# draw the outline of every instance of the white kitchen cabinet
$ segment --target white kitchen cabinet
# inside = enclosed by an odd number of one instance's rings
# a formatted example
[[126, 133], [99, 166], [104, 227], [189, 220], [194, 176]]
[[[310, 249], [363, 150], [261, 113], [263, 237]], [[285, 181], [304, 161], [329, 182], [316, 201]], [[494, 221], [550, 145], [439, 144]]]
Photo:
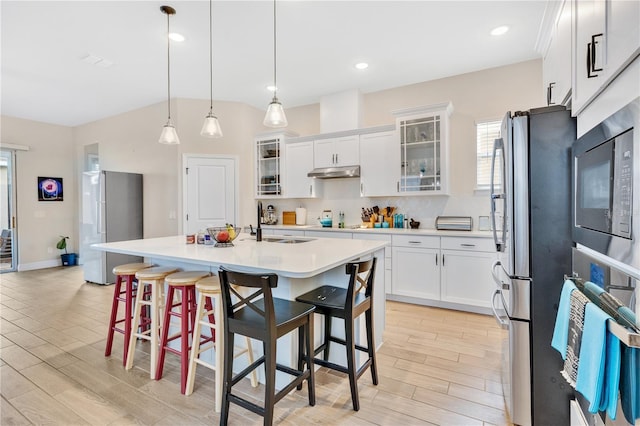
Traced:
[[543, 57], [543, 83], [547, 101], [547, 105], [555, 105], [566, 104], [570, 101], [571, 83], [571, 18], [572, 6], [570, 0], [558, 2], [548, 2], [548, 8], [552, 6], [557, 7], [548, 19], [552, 22], [543, 25], [549, 33], [548, 45]]
[[392, 294], [423, 299], [440, 300], [440, 263], [439, 259], [440, 253], [440, 237], [430, 236], [393, 235], [392, 240]]
[[373, 240], [380, 241], [385, 241], [389, 243], [389, 245], [385, 247], [384, 251], [385, 253], [385, 263], [384, 261], [385, 269], [384, 273], [385, 291], [386, 294], [392, 294], [392, 289], [391, 285], [392, 281], [392, 253], [391, 242], [392, 238], [391, 235], [385, 234], [364, 233], [354, 232], [353, 235], [353, 239]]
[[360, 196], [364, 197], [397, 195], [399, 182], [400, 170], [400, 151], [396, 132], [390, 131], [360, 135]]
[[359, 135], [350, 135], [348, 136], [315, 140], [314, 143], [314, 150], [313, 154], [314, 162], [314, 168], [321, 168], [345, 166], [358, 165], [360, 157], [359, 150]]
[[316, 179], [306, 176], [314, 167], [314, 145], [312, 141], [306, 142], [289, 143], [285, 145], [285, 181], [284, 196], [288, 198], [314, 198], [320, 196], [322, 182]]
[[458, 250], [443, 250], [441, 254], [441, 301], [478, 306], [490, 307], [490, 297], [495, 285], [492, 281], [490, 273], [492, 264], [496, 259], [496, 253]]
[[497, 257], [491, 238], [470, 237], [394, 235], [392, 241], [392, 286], [391, 299], [400, 295], [402, 301], [408, 301], [442, 307], [489, 313], [490, 297], [494, 286], [491, 275], [491, 265]]
[[259, 199], [266, 198], [278, 198], [282, 197], [284, 192], [283, 183], [283, 169], [285, 161], [284, 146], [288, 137], [297, 136], [289, 132], [281, 132], [279, 133], [266, 133], [259, 135], [254, 139], [255, 147], [255, 197]]
[[636, 57], [640, 54], [640, 2], [634, 1], [602, 0], [573, 0], [573, 64], [572, 115], [577, 115]]
[[396, 127], [399, 133], [400, 151], [400, 172], [399, 191], [405, 195], [422, 195], [429, 194], [446, 195], [448, 190], [449, 117], [453, 109], [452, 104], [448, 102], [426, 107], [412, 108], [393, 112], [396, 117]]

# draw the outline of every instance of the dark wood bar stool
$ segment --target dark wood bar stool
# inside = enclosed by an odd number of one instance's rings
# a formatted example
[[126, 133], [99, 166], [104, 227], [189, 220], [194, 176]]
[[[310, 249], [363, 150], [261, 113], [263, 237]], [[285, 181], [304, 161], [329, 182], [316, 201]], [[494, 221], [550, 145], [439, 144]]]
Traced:
[[[196, 282], [210, 275], [209, 271], [185, 271], [174, 273], [166, 276], [165, 281], [168, 287], [163, 318], [159, 354], [155, 377], [156, 381], [162, 377], [166, 352], [170, 352], [180, 356], [181, 364], [181, 393], [185, 395], [187, 378], [190, 346], [190, 342], [196, 321]], [[181, 330], [169, 336], [172, 317], [178, 318]], [[168, 343], [180, 338], [180, 349], [170, 347]], [[180, 300], [174, 300], [179, 296]]]
[[[132, 324], [132, 309], [134, 300], [137, 292], [142, 298], [143, 288], [134, 289], [135, 274], [139, 271], [154, 266], [150, 263], [131, 263], [117, 266], [113, 268], [113, 273], [116, 277], [107, 339], [105, 351], [105, 356], [110, 356], [113, 344], [114, 332], [118, 332], [124, 335], [123, 367], [126, 364]], [[124, 303], [124, 315], [118, 320], [118, 312], [120, 303]], [[117, 326], [124, 323], [122, 328]], [[146, 325], [146, 317], [143, 321]]]
[[[315, 406], [314, 369], [312, 351], [314, 306], [272, 297], [272, 288], [277, 287], [278, 276], [274, 274], [251, 274], [236, 272], [221, 268], [219, 272], [222, 296], [224, 318], [223, 325], [225, 345], [224, 352], [224, 387], [220, 425], [227, 425], [231, 401], [263, 417], [265, 425], [272, 425], [275, 404], [294, 388], [302, 385], [303, 381], [307, 379], [309, 399], [309, 405]], [[264, 355], [233, 377], [234, 343], [235, 334], [246, 336], [263, 342]], [[265, 367], [265, 389], [264, 408], [232, 392], [232, 387], [263, 363]], [[298, 370], [276, 363], [277, 339], [298, 329]], [[276, 369], [295, 377], [290, 383], [276, 393], [275, 389]], [[244, 298], [242, 290], [252, 293]], [[235, 304], [232, 296], [238, 300]], [[303, 370], [304, 364], [308, 367]]]
[[[373, 316], [373, 289], [376, 258], [361, 262], [353, 262], [346, 264], [346, 273], [349, 277], [349, 283], [347, 288], [328, 286], [323, 286], [306, 293], [296, 298], [297, 301], [315, 306], [316, 313], [324, 315], [325, 321], [324, 340], [322, 345], [315, 349], [314, 356], [324, 350], [323, 359], [314, 358], [314, 363], [348, 374], [353, 407], [355, 411], [359, 410], [357, 379], [370, 367], [373, 384], [377, 386], [378, 380], [375, 353]], [[346, 346], [347, 367], [342, 366], [328, 361], [330, 342], [339, 343]], [[355, 343], [355, 332], [354, 327], [355, 319], [365, 313], [365, 323], [367, 339], [367, 348]], [[331, 335], [331, 326], [332, 318], [340, 318], [344, 320], [345, 328], [345, 340]], [[358, 369], [355, 361], [356, 357], [356, 350], [366, 352], [368, 357], [362, 366]]]

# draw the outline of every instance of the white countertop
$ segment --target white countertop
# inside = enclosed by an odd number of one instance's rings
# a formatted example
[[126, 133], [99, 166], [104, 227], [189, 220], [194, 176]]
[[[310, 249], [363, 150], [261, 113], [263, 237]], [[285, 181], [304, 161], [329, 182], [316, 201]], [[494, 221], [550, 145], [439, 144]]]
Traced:
[[287, 230], [318, 231], [335, 232], [351, 232], [355, 234], [361, 233], [382, 234], [391, 235], [395, 234], [400, 235], [419, 235], [442, 236], [469, 237], [492, 238], [494, 234], [490, 231], [454, 231], [430, 229], [391, 228], [361, 228], [347, 227], [343, 228], [333, 227], [330, 228], [319, 225], [261, 225], [262, 229]]
[[250, 272], [272, 272], [284, 277], [297, 278], [308, 278], [344, 264], [352, 260], [372, 253], [383, 248], [387, 243], [383, 241], [361, 240], [339, 240], [328, 238], [304, 238], [312, 241], [297, 244], [269, 242], [263, 241], [259, 243], [247, 233], [241, 233], [233, 243], [235, 247], [218, 247], [196, 244], [186, 244], [185, 236], [176, 236], [107, 243], [93, 244], [92, 248], [103, 251], [141, 256], [153, 259], [164, 259], [169, 261], [184, 262], [197, 265], [220, 265]]

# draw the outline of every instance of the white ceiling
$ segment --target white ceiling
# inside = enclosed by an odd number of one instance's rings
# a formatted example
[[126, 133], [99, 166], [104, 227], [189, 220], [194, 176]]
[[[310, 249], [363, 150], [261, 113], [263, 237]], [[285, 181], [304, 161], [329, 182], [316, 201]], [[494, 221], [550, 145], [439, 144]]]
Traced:
[[[158, 8], [165, 3], [178, 11], [171, 19], [171, 30], [186, 35], [186, 42], [171, 44], [171, 97], [209, 99], [209, 1], [4, 1], [0, 3], [1, 23], [1, 113], [6, 115], [69, 126], [78, 125], [166, 100], [166, 17]], [[278, 55], [278, 96], [285, 108], [319, 102], [320, 96], [356, 88], [365, 93], [523, 61], [539, 57], [534, 47], [547, 1], [299, 1], [278, 1], [277, 8]], [[272, 1], [222, 1], [214, 0], [214, 100], [240, 101], [265, 110], [272, 96], [265, 88], [273, 79]], [[110, 68], [102, 68], [80, 61], [89, 53], [113, 62]], [[502, 37], [490, 36], [489, 31], [498, 25], [510, 25], [510, 31]], [[362, 60], [371, 64], [366, 71], [358, 71], [352, 66]]]

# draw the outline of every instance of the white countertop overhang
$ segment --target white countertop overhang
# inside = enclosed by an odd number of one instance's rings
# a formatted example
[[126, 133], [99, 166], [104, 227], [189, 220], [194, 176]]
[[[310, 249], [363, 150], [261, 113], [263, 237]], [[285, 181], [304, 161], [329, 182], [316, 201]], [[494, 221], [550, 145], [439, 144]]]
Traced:
[[103, 251], [140, 256], [155, 259], [187, 263], [206, 266], [219, 265], [249, 272], [260, 272], [275, 273], [280, 276], [292, 278], [309, 278], [361, 257], [371, 254], [383, 248], [389, 243], [383, 241], [363, 240], [356, 239], [348, 240], [339, 240], [328, 238], [303, 238], [311, 241], [294, 244], [262, 241], [257, 243], [254, 237], [241, 233], [233, 243], [234, 247], [216, 247], [212, 245], [186, 244], [185, 236], [175, 236], [95, 244], [90, 247]]

